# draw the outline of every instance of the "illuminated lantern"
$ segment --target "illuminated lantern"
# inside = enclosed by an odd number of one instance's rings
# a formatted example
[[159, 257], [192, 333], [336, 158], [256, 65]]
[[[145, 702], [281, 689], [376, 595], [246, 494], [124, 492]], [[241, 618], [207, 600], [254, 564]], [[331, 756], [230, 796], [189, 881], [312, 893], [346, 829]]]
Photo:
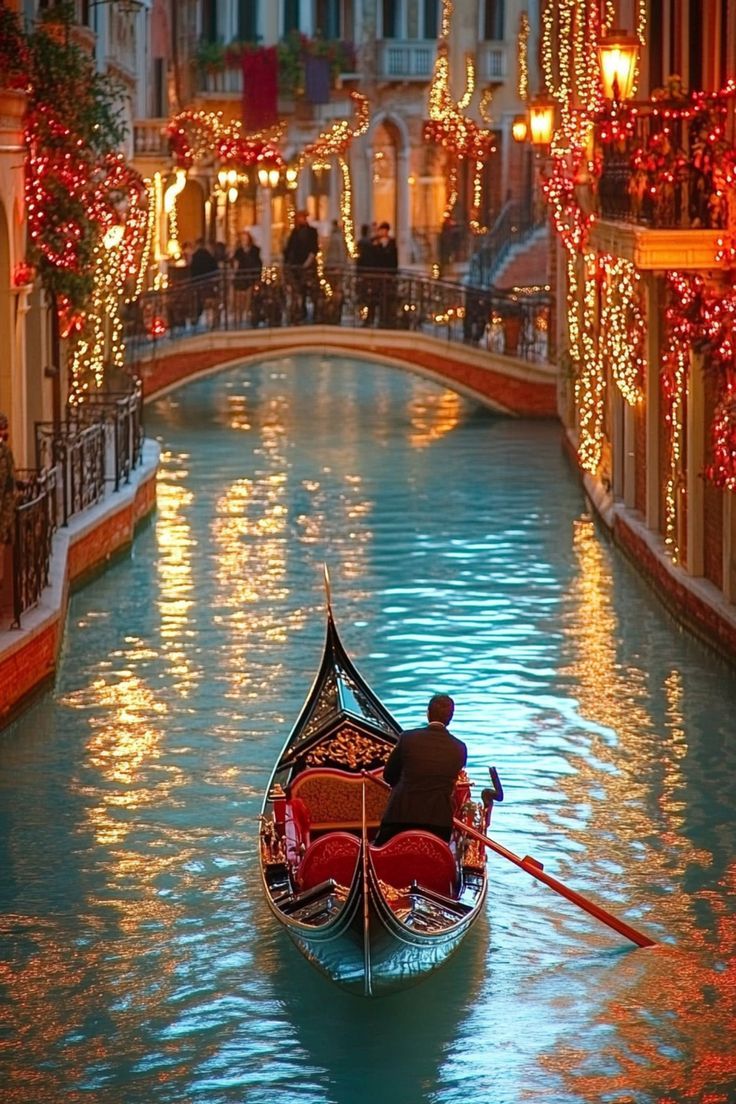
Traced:
[[633, 90], [638, 58], [639, 44], [635, 37], [622, 30], [612, 30], [600, 39], [598, 49], [601, 77], [604, 95], [607, 100], [621, 102], [631, 97]]
[[512, 135], [514, 140], [518, 143], [522, 143], [526, 141], [528, 132], [528, 126], [526, 118], [524, 115], [519, 115], [514, 118], [512, 125]]
[[549, 146], [551, 141], [554, 128], [554, 121], [555, 103], [548, 95], [542, 95], [531, 101], [529, 108], [529, 124], [530, 138], [533, 145], [538, 146]]

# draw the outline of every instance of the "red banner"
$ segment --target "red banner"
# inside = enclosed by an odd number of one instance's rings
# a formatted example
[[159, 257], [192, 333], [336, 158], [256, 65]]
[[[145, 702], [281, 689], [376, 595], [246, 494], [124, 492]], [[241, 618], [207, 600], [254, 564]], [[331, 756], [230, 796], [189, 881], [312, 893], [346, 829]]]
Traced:
[[278, 63], [276, 47], [265, 47], [257, 50], [244, 52], [242, 59], [243, 83], [243, 103], [242, 118], [245, 131], [250, 132], [266, 129], [276, 123], [278, 118]]

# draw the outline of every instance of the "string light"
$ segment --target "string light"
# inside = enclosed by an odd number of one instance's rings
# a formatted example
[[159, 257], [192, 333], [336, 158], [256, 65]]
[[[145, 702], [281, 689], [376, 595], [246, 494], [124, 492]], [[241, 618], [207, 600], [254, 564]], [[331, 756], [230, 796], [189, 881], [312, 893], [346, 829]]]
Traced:
[[349, 166], [344, 157], [340, 156], [338, 162], [342, 177], [342, 188], [340, 199], [341, 222], [348, 256], [354, 259], [357, 255], [357, 245], [354, 230], [352, 202], [352, 184]]
[[520, 25], [518, 35], [518, 83], [517, 87], [519, 100], [524, 104], [528, 100], [529, 90], [528, 44], [530, 32], [530, 25], [528, 15], [524, 10], [520, 17]]
[[466, 56], [465, 89], [460, 101], [454, 102], [450, 92], [448, 45], [453, 7], [451, 0], [443, 0], [441, 24], [442, 34], [438, 46], [428, 97], [428, 120], [424, 127], [424, 140], [449, 150], [454, 156], [447, 178], [444, 219], [450, 218], [458, 200], [458, 174], [457, 163], [466, 160], [474, 164], [473, 191], [473, 206], [469, 218], [469, 226], [474, 233], [485, 232], [479, 221], [479, 214], [482, 204], [482, 167], [494, 150], [492, 131], [480, 127], [463, 113], [472, 100], [476, 87], [474, 63]]
[[600, 323], [600, 345], [604, 349], [613, 378], [627, 403], [633, 406], [637, 405], [644, 399], [642, 386], [645, 368], [644, 349], [646, 326], [641, 304], [640, 275], [631, 261], [602, 253], [599, 259], [603, 271], [602, 297]]

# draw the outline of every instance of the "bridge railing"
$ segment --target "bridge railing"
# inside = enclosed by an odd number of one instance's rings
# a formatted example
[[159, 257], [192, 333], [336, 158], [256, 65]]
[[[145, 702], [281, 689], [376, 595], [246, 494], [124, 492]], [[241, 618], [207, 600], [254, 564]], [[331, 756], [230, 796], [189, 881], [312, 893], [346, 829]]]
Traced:
[[393, 273], [347, 268], [326, 269], [321, 277], [305, 274], [304, 270], [265, 266], [261, 278], [247, 284], [247, 278], [227, 267], [208, 277], [190, 280], [186, 269], [172, 270], [168, 288], [144, 294], [125, 309], [125, 337], [131, 361], [146, 359], [156, 347], [196, 333], [318, 324], [354, 328], [406, 330], [484, 348], [496, 354], [538, 362], [551, 360], [551, 296], [546, 292], [519, 294], [434, 279], [408, 271]]

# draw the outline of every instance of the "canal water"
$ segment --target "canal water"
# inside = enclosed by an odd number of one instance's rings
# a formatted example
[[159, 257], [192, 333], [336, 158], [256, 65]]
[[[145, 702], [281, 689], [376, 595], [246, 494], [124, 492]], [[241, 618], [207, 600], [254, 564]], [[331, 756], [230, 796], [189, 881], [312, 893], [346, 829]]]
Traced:
[[[676, 626], [593, 522], [555, 425], [501, 419], [439, 385], [380, 366], [303, 356], [228, 371], [175, 391], [148, 409], [146, 427], [164, 449], [156, 515], [137, 536], [133, 551], [73, 597], [59, 676], [54, 689], [0, 736], [0, 1098], [4, 1104], [454, 1104], [729, 1102], [736, 1100], [736, 866], [736, 677], [726, 666]], [[372, 1002], [342, 993], [311, 969], [272, 920], [260, 894], [256, 844], [257, 813], [270, 770], [318, 667], [324, 634], [322, 565], [329, 563], [338, 630], [361, 671], [404, 725], [419, 723], [429, 694], [444, 689], [457, 698], [454, 732], [469, 744], [469, 775], [481, 787], [495, 764], [507, 794], [492, 816], [495, 839], [660, 941], [643, 951], [501, 858], [490, 857], [491, 889], [485, 915], [447, 967], [413, 990]]]

